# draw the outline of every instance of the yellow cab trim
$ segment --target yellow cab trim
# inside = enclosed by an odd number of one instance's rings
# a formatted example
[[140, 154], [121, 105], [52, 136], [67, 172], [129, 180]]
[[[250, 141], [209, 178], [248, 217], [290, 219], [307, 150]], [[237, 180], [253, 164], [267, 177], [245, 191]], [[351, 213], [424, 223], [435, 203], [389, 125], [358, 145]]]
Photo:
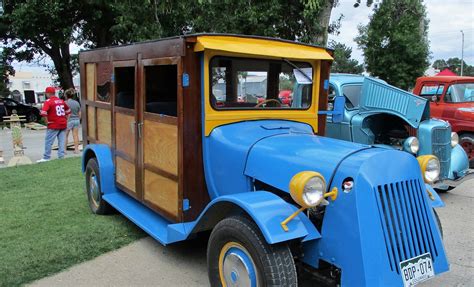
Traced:
[[[318, 129], [319, 83], [320, 81], [320, 60], [332, 60], [332, 57], [322, 48], [313, 47], [283, 42], [269, 40], [237, 37], [200, 36], [197, 40], [195, 51], [204, 51], [204, 109], [205, 115], [204, 128], [205, 136], [209, 136], [213, 129], [219, 126], [242, 121], [266, 119], [278, 119], [294, 121], [308, 124], [313, 128], [313, 132], [317, 133]], [[313, 96], [312, 103], [309, 109], [305, 110], [216, 110], [211, 106], [210, 99], [209, 63], [213, 56], [223, 56], [268, 59], [280, 59], [285, 58], [291, 60], [295, 60], [307, 62], [311, 64], [313, 68]], [[277, 46], [280, 44], [291, 45], [292, 49], [302, 48], [302, 50], [311, 49], [316, 51], [311, 56], [307, 55], [308, 58], [302, 58], [294, 53], [284, 54], [276, 51], [272, 53], [262, 47], [268, 47], [269, 50], [273, 50], [275, 44]], [[257, 42], [263, 42], [256, 46], [261, 46], [259, 54], [248, 46], [243, 45], [240, 49], [232, 41], [237, 41], [242, 44], [247, 41], [252, 45]], [[319, 55], [318, 50], [324, 51], [327, 55], [321, 54], [322, 58], [318, 58]], [[219, 42], [226, 47], [217, 47], [213, 45]], [[216, 38], [220, 41], [211, 41], [212, 38]], [[216, 49], [207, 50], [212, 47]]]
[[326, 49], [302, 44], [266, 39], [246, 37], [228, 36], [215, 36], [201, 36], [197, 37], [197, 42], [194, 48], [194, 51], [199, 52], [206, 50], [222, 51], [234, 53], [238, 53], [250, 55], [265, 55], [271, 57], [304, 60], [333, 60], [333, 59]]

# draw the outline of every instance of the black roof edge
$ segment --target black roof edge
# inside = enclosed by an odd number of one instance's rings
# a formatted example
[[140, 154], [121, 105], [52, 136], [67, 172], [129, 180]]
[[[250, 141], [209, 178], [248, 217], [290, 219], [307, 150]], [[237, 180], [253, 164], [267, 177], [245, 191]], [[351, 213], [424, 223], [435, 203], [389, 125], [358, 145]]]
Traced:
[[325, 49], [331, 51], [335, 50], [333, 49], [319, 45], [315, 45], [307, 43], [284, 39], [264, 36], [252, 35], [237, 34], [221, 33], [193, 33], [195, 34], [190, 34], [175, 36], [156, 39], [146, 40], [147, 41], [134, 42], [126, 44], [115, 45], [97, 48], [79, 51], [79, 54], [85, 52], [109, 49], [140, 44], [150, 43], [168, 40], [201, 36], [224, 36], [235, 37], [248, 38], [277, 41], [281, 42], [301, 45], [310, 47], [319, 48]]

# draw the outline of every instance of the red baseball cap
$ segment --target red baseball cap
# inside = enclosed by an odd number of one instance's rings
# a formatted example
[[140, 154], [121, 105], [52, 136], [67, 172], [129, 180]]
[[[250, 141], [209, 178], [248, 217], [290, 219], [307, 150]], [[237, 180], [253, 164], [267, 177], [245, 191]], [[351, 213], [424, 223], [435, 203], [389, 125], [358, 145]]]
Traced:
[[56, 93], [56, 89], [55, 88], [50, 86], [51, 87], [47, 87], [45, 90], [45, 93], [48, 94], [54, 94]]

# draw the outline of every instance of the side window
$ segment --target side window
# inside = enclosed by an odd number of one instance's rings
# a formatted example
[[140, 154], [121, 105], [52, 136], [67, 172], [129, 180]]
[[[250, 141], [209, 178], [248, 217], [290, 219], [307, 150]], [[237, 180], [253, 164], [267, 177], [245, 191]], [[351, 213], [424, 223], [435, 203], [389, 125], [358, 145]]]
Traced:
[[427, 84], [423, 86], [420, 92], [420, 96], [430, 101], [432, 101], [434, 95], [435, 96], [438, 98], [439, 101], [439, 97], [443, 94], [444, 89], [444, 85], [434, 84]]
[[334, 106], [334, 102], [336, 95], [336, 91], [333, 85], [329, 85], [328, 96], [328, 110], [333, 110]]
[[452, 91], [452, 86], [449, 86], [447, 90], [444, 98], [444, 102], [453, 102]]
[[146, 66], [145, 68], [145, 111], [151, 113], [160, 114], [175, 117], [177, 116], [177, 65], [158, 65], [156, 66]]
[[96, 100], [103, 102], [110, 103], [111, 79], [112, 71], [113, 67], [111, 62], [98, 62], [97, 65], [96, 93]]
[[115, 104], [116, 106], [130, 109], [134, 109], [135, 105], [135, 67], [116, 67], [114, 75], [115, 79], [115, 85], [116, 95]]

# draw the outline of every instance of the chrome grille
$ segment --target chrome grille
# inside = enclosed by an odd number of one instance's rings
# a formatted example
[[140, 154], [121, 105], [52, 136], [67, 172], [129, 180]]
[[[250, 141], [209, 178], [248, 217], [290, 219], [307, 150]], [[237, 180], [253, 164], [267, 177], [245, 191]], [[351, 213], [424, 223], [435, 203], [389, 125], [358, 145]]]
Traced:
[[387, 255], [389, 259], [391, 270], [400, 274], [399, 263], [403, 261], [425, 253], [430, 252], [433, 260], [438, 256], [438, 251], [432, 231], [433, 229], [429, 219], [431, 214], [426, 202], [426, 197], [424, 189], [418, 180], [410, 180], [377, 186], [375, 189], [380, 219], [383, 230]]
[[448, 177], [449, 173], [450, 162], [451, 154], [451, 136], [450, 131], [448, 127], [436, 127], [438, 128], [433, 128], [432, 133], [432, 153], [439, 159], [441, 167], [440, 179], [444, 179]]

